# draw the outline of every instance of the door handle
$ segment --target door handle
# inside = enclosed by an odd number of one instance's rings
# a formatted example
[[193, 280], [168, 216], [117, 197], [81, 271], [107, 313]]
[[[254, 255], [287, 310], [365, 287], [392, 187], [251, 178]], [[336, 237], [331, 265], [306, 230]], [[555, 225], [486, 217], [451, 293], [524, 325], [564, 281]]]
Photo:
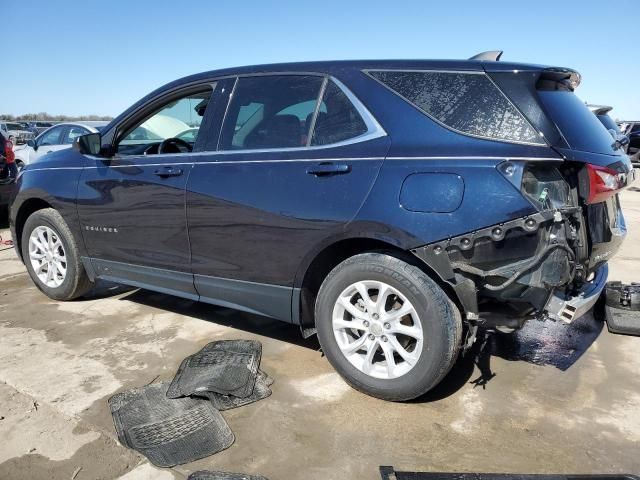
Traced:
[[154, 171], [154, 175], [158, 176], [162, 178], [174, 177], [179, 176], [183, 174], [183, 170], [178, 168], [168, 167], [164, 167], [163, 169], [159, 169]]
[[351, 166], [346, 164], [336, 164], [328, 162], [324, 162], [317, 165], [307, 168], [307, 174], [318, 176], [325, 176], [343, 174], [348, 174], [351, 170]]

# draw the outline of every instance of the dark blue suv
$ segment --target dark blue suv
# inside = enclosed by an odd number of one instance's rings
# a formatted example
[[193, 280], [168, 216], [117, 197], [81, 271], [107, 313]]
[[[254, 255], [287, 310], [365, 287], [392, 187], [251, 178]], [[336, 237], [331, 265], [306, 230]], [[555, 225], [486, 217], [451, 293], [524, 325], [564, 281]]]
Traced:
[[390, 400], [413, 399], [435, 386], [448, 372], [460, 351], [473, 343], [479, 325], [521, 326], [528, 318], [546, 318], [569, 322], [591, 309], [607, 278], [607, 260], [617, 251], [626, 231], [617, 193], [633, 179], [630, 161], [598, 120], [573, 93], [581, 78], [575, 70], [473, 59], [469, 61], [351, 61], [284, 64], [227, 69], [190, 76], [164, 86], [133, 105], [100, 133], [81, 136], [72, 149], [47, 154], [21, 172], [10, 217], [17, 250], [36, 285], [52, 299], [70, 300], [84, 295], [96, 279], [104, 279], [267, 316], [299, 325], [305, 335], [317, 333], [326, 357], [352, 386], [371, 395]]

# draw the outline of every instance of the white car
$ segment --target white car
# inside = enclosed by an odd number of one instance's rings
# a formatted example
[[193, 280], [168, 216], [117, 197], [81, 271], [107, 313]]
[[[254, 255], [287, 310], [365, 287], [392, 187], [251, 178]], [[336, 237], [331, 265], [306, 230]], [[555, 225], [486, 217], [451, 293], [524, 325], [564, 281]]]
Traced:
[[14, 148], [16, 163], [19, 169], [34, 161], [45, 154], [71, 147], [75, 139], [80, 136], [91, 133], [97, 133], [101, 127], [109, 122], [91, 122], [91, 125], [84, 123], [61, 123], [53, 126], [44, 131], [33, 140], [29, 140], [26, 144]]
[[33, 133], [26, 128], [26, 126], [19, 122], [0, 122], [0, 131], [7, 139], [11, 140], [14, 145], [26, 143], [29, 139], [33, 138]]

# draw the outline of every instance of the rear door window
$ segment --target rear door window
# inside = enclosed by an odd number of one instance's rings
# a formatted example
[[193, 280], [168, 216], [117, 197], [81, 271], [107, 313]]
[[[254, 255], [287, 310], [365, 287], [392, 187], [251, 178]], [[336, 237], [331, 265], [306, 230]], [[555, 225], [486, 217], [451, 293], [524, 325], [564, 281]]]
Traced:
[[224, 122], [221, 141], [221, 150], [242, 150], [306, 147], [324, 77], [319, 76], [301, 75], [274, 75], [270, 76], [242, 77], [237, 80], [232, 99]]
[[421, 72], [399, 71], [369, 71], [371, 76], [429, 116], [444, 126], [461, 133], [482, 138], [518, 143], [545, 145], [543, 138], [499, 89], [484, 73], [466, 72]]
[[367, 132], [367, 127], [363, 119], [354, 106], [349, 100], [346, 95], [332, 80], [328, 84], [324, 93], [318, 114], [315, 122], [311, 145], [324, 145], [336, 143], [361, 136]]

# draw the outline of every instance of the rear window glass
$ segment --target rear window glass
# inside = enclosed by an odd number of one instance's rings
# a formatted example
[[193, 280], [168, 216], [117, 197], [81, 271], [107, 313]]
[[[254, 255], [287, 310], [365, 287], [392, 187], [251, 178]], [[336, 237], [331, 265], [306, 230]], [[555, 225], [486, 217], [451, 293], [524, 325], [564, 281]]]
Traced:
[[613, 130], [618, 133], [620, 133], [621, 132], [618, 125], [616, 123], [608, 114], [603, 114], [605, 115], [598, 115], [598, 118], [603, 125], [609, 130]]
[[612, 136], [601, 122], [575, 94], [569, 91], [555, 90], [539, 90], [538, 95], [544, 107], [561, 132], [572, 149], [588, 152], [606, 154], [615, 154]]
[[485, 74], [440, 72], [370, 71], [370, 75], [404, 98], [426, 114], [445, 126], [462, 133], [479, 137], [512, 142], [544, 145], [545, 143], [539, 134]]

